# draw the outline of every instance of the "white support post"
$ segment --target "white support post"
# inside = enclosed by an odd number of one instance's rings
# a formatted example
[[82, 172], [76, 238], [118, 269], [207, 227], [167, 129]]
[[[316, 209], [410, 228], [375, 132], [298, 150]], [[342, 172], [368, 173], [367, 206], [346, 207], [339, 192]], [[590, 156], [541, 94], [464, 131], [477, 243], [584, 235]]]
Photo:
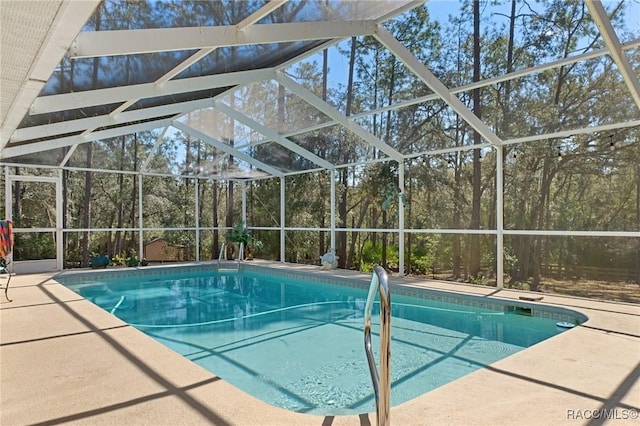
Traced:
[[139, 231], [139, 257], [140, 259], [144, 258], [144, 244], [143, 237], [144, 239], [143, 222], [143, 176], [141, 172], [138, 176], [138, 219], [139, 225], [138, 223]]
[[286, 239], [285, 230], [285, 180], [283, 176], [280, 179], [281, 184], [280, 199], [281, 208], [280, 209], [280, 254], [281, 262], [284, 263], [285, 261], [285, 237]]
[[63, 220], [65, 212], [63, 210], [63, 170], [58, 168], [58, 173], [56, 185], [56, 257], [56, 269], [60, 271], [64, 269], [64, 251], [63, 228]]
[[242, 220], [245, 224], [246, 227], [247, 225], [247, 215], [246, 208], [247, 210], [246, 190], [247, 190], [246, 186], [246, 182], [243, 180], [241, 183], [242, 206]]
[[12, 220], [12, 209], [11, 180], [9, 174], [9, 167], [5, 165], [4, 169], [5, 177], [5, 220]]
[[398, 179], [398, 186], [399, 190], [398, 197], [398, 212], [399, 228], [398, 232], [399, 238], [398, 244], [399, 250], [399, 275], [404, 277], [404, 262], [405, 258], [404, 253], [405, 243], [404, 239], [405, 235], [404, 228], [405, 225], [404, 220], [404, 208], [403, 197], [404, 191], [405, 169], [404, 161], [400, 161], [398, 169], [399, 170]]
[[503, 147], [498, 146], [495, 147], [496, 155], [496, 226], [497, 235], [496, 233], [497, 250], [496, 257], [497, 288], [502, 289], [504, 284], [504, 232], [503, 214], [504, 210], [503, 201], [504, 203], [503, 194], [504, 187], [503, 182]]
[[336, 213], [335, 205], [336, 197], [336, 187], [335, 183], [336, 179], [336, 172], [333, 168], [330, 172], [330, 182], [331, 186], [330, 195], [330, 207], [331, 211], [330, 228], [330, 241], [331, 249], [337, 252], [335, 231], [336, 227], [335, 213]]
[[195, 261], [200, 262], [200, 217], [199, 184], [199, 179], [195, 178], [195, 186], [194, 184], [195, 192], [195, 228], [196, 226], [195, 235]]

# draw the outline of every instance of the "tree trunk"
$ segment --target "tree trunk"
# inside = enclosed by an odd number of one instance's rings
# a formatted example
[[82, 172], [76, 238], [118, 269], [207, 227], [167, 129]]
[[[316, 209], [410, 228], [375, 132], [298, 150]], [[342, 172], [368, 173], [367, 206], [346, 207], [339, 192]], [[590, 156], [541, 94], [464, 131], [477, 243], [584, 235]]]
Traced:
[[[123, 252], [122, 235], [122, 231], [118, 230], [123, 227], [124, 213], [124, 174], [120, 173], [118, 176], [118, 194], [117, 217], [117, 223], [115, 227], [119, 229], [115, 232], [115, 237], [113, 254], [118, 254]], [[125, 146], [125, 136], [121, 136], [121, 151], [119, 169], [120, 171], [124, 170]]]
[[[395, 75], [396, 61], [394, 56], [391, 60], [390, 80], [388, 91], [388, 105], [392, 104], [394, 95]], [[388, 271], [388, 232], [383, 232], [381, 236], [382, 240], [382, 254], [381, 265]], [[385, 139], [387, 142], [391, 140], [391, 110], [387, 111], [387, 116], [385, 134]], [[389, 228], [388, 219], [388, 214], [387, 210], [383, 209], [382, 214], [382, 226], [385, 228]]]
[[[321, 214], [321, 228], [326, 227], [324, 209], [326, 204], [325, 199], [326, 195], [325, 186], [326, 175], [322, 173], [319, 173], [319, 186], [320, 190], [318, 194], [320, 198], [320, 201], [323, 207]], [[326, 102], [327, 100], [328, 74], [328, 48], [323, 51], [323, 63], [322, 86], [322, 100]], [[318, 258], [326, 253], [325, 240], [325, 231], [319, 231], [318, 240], [318, 245], [319, 249]]]
[[278, 93], [277, 118], [278, 116], [277, 125], [278, 126], [277, 130], [279, 134], [285, 133], [285, 107], [286, 101], [285, 97], [286, 93], [285, 90], [285, 86], [279, 83], [278, 88]]
[[[206, 188], [205, 184], [204, 184], [199, 181], [196, 181], [199, 183], [198, 188], [199, 193], [198, 197], [199, 201], [197, 207], [196, 205], [197, 213], [198, 223], [201, 228], [202, 226], [202, 215], [203, 209], [202, 205], [205, 198]], [[196, 162], [198, 173], [200, 173], [202, 160], [202, 154], [200, 145], [198, 145], [197, 154], [197, 158]], [[196, 247], [197, 251], [200, 252], [200, 247]], [[202, 247], [202, 239], [200, 239], [200, 244]], [[197, 231], [201, 234], [201, 230]], [[206, 151], [204, 154], [206, 155]]]
[[213, 226], [214, 228], [212, 246], [212, 256], [218, 256], [220, 249], [219, 233], [218, 226], [219, 228], [218, 211], [219, 200], [218, 193], [218, 181], [214, 180], [212, 183], [212, 204]]
[[340, 180], [342, 191], [338, 208], [338, 212], [340, 220], [340, 224], [339, 227], [343, 229], [337, 236], [338, 246], [337, 254], [339, 258], [338, 263], [338, 268], [346, 268], [347, 262], [347, 234], [346, 230], [347, 224], [347, 205], [348, 173], [347, 167], [340, 170]]
[[[555, 159], [545, 159], [543, 170], [543, 175], [540, 193], [539, 202], [534, 215], [536, 229], [544, 229], [545, 225], [545, 212], [546, 206], [550, 197], [551, 184], [555, 173], [555, 167], [550, 165], [550, 161]], [[533, 236], [534, 240], [533, 247], [533, 278], [530, 291], [538, 291], [541, 278], [541, 271], [542, 255], [545, 236]]]
[[[233, 227], [233, 208], [234, 190], [234, 186], [232, 181], [227, 181], [227, 206], [226, 223], [226, 227], [231, 228]], [[227, 253], [227, 259], [233, 259], [234, 253], [234, 248], [229, 244], [226, 249]]]
[[[193, 169], [191, 164], [192, 160], [191, 145], [191, 137], [188, 133], [186, 136], [186, 146], [185, 169], [185, 174], [188, 175]], [[190, 178], [185, 177], [184, 180], [184, 195], [183, 195], [185, 202], [193, 196], [190, 190]], [[185, 208], [183, 211], [183, 226], [187, 227], [191, 226], [189, 215], [189, 209]]]
[[[92, 177], [92, 173], [88, 171], [85, 174], [83, 222], [83, 228], [89, 229], [91, 225], [91, 209]], [[84, 231], [83, 235], [82, 250], [82, 266], [85, 267], [89, 266], [89, 259], [90, 255], [89, 246], [90, 242], [89, 231]], [[94, 58], [92, 62], [92, 88], [96, 90], [98, 83], [98, 72], [100, 63], [98, 58]], [[93, 142], [89, 142], [88, 144], [86, 165], [87, 169], [92, 169]], [[101, 9], [100, 7], [96, 9], [96, 24], [95, 28], [98, 32], [101, 27]]]
[[[132, 184], [131, 201], [131, 207], [129, 215], [129, 220], [131, 228], [139, 226], [139, 224], [136, 220], [136, 214], [138, 203], [138, 180], [136, 175], [134, 175]], [[138, 142], [137, 133], [133, 133], [133, 172], [137, 171]], [[138, 232], [134, 231], [131, 231], [131, 236], [129, 244], [129, 247], [138, 250], [137, 244], [138, 236], [137, 238]], [[144, 253], [139, 253], [140, 258], [144, 257]], [[138, 214], [142, 216], [142, 211]], [[125, 242], [126, 244], [126, 237]]]
[[[347, 263], [347, 234], [346, 229], [347, 225], [348, 197], [348, 168], [342, 168], [340, 172], [341, 176], [342, 192], [338, 209], [341, 228], [345, 229], [338, 236], [338, 248], [337, 252], [339, 257], [338, 262], [338, 267], [342, 268], [346, 268]], [[349, 67], [346, 106], [345, 116], [350, 116], [351, 112], [353, 97], [353, 83], [357, 37], [352, 37], [351, 42], [351, 47]], [[343, 152], [343, 160], [345, 164], [349, 162], [351, 152], [346, 148]]]
[[[89, 229], [91, 225], [91, 201], [92, 179], [92, 173], [88, 171], [85, 172], [84, 195], [82, 228]], [[89, 247], [89, 231], [83, 231], [82, 248], [82, 267], [88, 267], [89, 265], [90, 254]], [[90, 169], [92, 166], [93, 144], [89, 142], [87, 152], [86, 167]]]
[[[227, 184], [227, 203], [226, 226], [229, 228], [233, 227], [234, 223], [233, 213], [234, 199], [234, 185], [232, 181], [228, 179]], [[231, 118], [227, 127], [229, 138], [229, 144], [232, 148], [235, 146], [233, 133], [234, 127], [234, 122]], [[227, 259], [233, 259], [234, 248], [230, 244], [226, 246], [226, 251]], [[228, 158], [228, 164], [230, 169], [232, 169], [234, 165], [234, 157], [230, 155]], [[230, 103], [231, 108], [235, 108], [235, 101], [232, 95]]]
[[[473, 150], [473, 182], [472, 209], [470, 225], [470, 229], [480, 229], [481, 176], [481, 172], [480, 149]], [[480, 7], [479, 0], [474, 0], [473, 5], [473, 18], [474, 24], [473, 47], [473, 82], [480, 82], [480, 16], [479, 11]], [[470, 236], [470, 266], [469, 271], [470, 275], [476, 278], [479, 276], [481, 259], [480, 248], [480, 237], [477, 233]], [[479, 118], [481, 118], [481, 97], [480, 88], [473, 89], [473, 112]], [[481, 135], [474, 129], [474, 144], [478, 145], [482, 143]]]

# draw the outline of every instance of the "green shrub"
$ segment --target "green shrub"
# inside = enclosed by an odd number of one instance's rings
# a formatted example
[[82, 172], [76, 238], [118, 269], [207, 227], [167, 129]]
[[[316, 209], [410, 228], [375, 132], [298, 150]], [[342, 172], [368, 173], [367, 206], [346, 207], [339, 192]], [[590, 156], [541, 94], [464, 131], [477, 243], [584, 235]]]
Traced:
[[126, 265], [130, 267], [135, 267], [139, 265], [139, 260], [137, 256], [131, 256], [126, 259]]

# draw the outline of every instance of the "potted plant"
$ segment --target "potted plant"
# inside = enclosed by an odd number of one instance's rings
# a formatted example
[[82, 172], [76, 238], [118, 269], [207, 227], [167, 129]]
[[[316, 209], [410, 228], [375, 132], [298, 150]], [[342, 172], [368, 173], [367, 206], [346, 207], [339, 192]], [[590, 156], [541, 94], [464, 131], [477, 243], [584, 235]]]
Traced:
[[110, 263], [110, 259], [108, 255], [100, 255], [93, 253], [92, 254], [90, 258], [90, 264], [91, 268], [95, 269], [100, 268], [106, 268]]
[[246, 227], [244, 221], [243, 221], [235, 225], [225, 236], [227, 241], [228, 242], [238, 244], [238, 248], [241, 242], [244, 248], [244, 257], [249, 259], [253, 257], [253, 251], [261, 249], [263, 245], [262, 241], [253, 238], [250, 232]]
[[138, 257], [136, 256], [131, 256], [127, 258], [126, 261], [127, 266], [132, 267], [137, 267], [139, 264], [140, 263]]

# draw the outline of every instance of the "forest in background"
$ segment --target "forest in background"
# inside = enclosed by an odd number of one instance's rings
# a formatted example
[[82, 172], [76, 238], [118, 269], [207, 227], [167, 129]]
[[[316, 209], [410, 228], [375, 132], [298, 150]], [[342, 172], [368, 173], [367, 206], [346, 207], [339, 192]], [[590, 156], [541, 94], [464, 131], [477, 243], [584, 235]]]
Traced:
[[[404, 193], [398, 194], [399, 164], [341, 125], [296, 133], [328, 119], [276, 80], [249, 84], [224, 97], [220, 102], [273, 129], [330, 163], [346, 166], [336, 169], [336, 250], [341, 268], [369, 271], [374, 263], [398, 271], [398, 233], [386, 231], [399, 228], [399, 203], [404, 203], [405, 272], [437, 278], [495, 286], [496, 266], [496, 153], [446, 103], [429, 98], [432, 91], [372, 37], [357, 37], [285, 69], [284, 75], [310, 91], [404, 155]], [[511, 144], [501, 147], [504, 172], [505, 283], [510, 287], [640, 302], [640, 238], [539, 235], [508, 231], [538, 230], [640, 231], [640, 127], [628, 128]], [[63, 171], [65, 247], [65, 267], [87, 267], [91, 253], [105, 253], [120, 260], [138, 252], [140, 213], [145, 227], [144, 242], [158, 236], [184, 249], [182, 260], [195, 259], [197, 220], [200, 230], [198, 251], [202, 260], [217, 258], [226, 230], [241, 221], [241, 181], [230, 178], [243, 164], [186, 133], [175, 130], [156, 146], [157, 130], [78, 146]], [[582, 1], [552, 1], [539, 3], [503, 2], [500, 10], [489, 17], [485, 2], [462, 2], [460, 16], [445, 23], [434, 21], [425, 5], [390, 21], [385, 27], [451, 89], [599, 48], [604, 44]], [[611, 58], [606, 55], [459, 92], [458, 97], [503, 140], [638, 119], [639, 112]], [[285, 224], [286, 230], [285, 261], [317, 264], [321, 255], [329, 249], [330, 175], [326, 170], [285, 176]], [[92, 18], [93, 29], [147, 27], [146, 19], [184, 20], [218, 14], [234, 23], [252, 2], [231, 2], [223, 9], [210, 2], [180, 2], [181, 8], [170, 7], [174, 2], [105, 2]], [[184, 122], [216, 124], [215, 136], [288, 173], [312, 169], [315, 165], [274, 143], [263, 143], [245, 127], [220, 112], [192, 113]], [[280, 178], [247, 181], [247, 224], [265, 245], [255, 256], [280, 261]], [[55, 195], [52, 184], [15, 182], [12, 214], [16, 227], [55, 227]], [[74, 90], [74, 84], [98, 83], [98, 75], [109, 75], [114, 65], [97, 59], [63, 62], [51, 83]], [[56, 257], [51, 233], [16, 234], [15, 260]], [[124, 58], [118, 66], [132, 84], [139, 71], [155, 65], [142, 59]], [[143, 180], [143, 212], [138, 206], [138, 175], [148, 154], [152, 153]], [[613, 6], [612, 21], [622, 26], [627, 1]], [[349, 65], [347, 70], [330, 70], [331, 55], [341, 55]], [[640, 68], [640, 49], [626, 50], [634, 69]], [[479, 234], [439, 233], [439, 229], [473, 229]], [[34, 174], [33, 169], [17, 167], [11, 173]], [[111, 170], [116, 173], [88, 172], [88, 168]], [[404, 102], [408, 105], [398, 109], [384, 108]], [[51, 174], [56, 170], [44, 169], [36, 173]], [[106, 229], [89, 232], [78, 229]]]

